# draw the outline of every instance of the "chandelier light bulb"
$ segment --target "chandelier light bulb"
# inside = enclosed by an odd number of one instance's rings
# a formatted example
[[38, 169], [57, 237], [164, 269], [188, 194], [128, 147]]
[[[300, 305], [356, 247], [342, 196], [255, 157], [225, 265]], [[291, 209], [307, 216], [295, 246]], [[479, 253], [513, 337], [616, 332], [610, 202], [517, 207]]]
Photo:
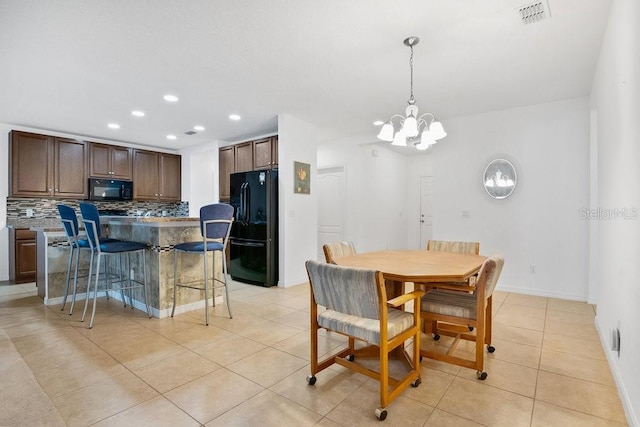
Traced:
[[405, 135], [402, 131], [398, 131], [395, 135], [393, 139], [392, 145], [397, 146], [402, 146], [406, 147], [407, 145], [407, 140]]
[[384, 141], [390, 142], [394, 140], [394, 129], [393, 125], [389, 122], [385, 124], [384, 124], [381, 129], [378, 135], [377, 136], [378, 138]]

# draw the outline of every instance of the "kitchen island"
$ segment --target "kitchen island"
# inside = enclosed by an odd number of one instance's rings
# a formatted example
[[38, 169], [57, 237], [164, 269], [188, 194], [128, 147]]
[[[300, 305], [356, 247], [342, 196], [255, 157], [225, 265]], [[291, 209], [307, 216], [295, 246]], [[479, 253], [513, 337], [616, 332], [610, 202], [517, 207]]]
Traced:
[[[145, 252], [149, 301], [153, 316], [160, 318], [170, 316], [173, 301], [173, 282], [174, 246], [179, 243], [202, 240], [198, 218], [174, 217], [152, 217], [148, 218], [126, 217], [100, 217], [104, 236], [119, 239], [139, 242], [147, 244], [148, 248]], [[37, 279], [38, 293], [44, 300], [45, 305], [59, 305], [63, 300], [69, 249], [65, 232], [60, 228], [46, 227], [32, 227], [37, 232], [38, 246], [38, 268]], [[180, 281], [201, 280], [203, 273], [202, 257], [187, 255], [178, 258], [178, 272]], [[204, 307], [204, 291], [180, 288], [178, 290], [176, 312], [179, 313]], [[142, 279], [142, 254], [131, 254], [131, 273], [138, 279]], [[90, 251], [82, 250], [80, 260], [79, 276], [87, 276]], [[133, 290], [134, 307], [144, 310], [144, 298], [141, 290]], [[222, 279], [222, 262], [221, 255], [218, 251], [215, 255], [215, 270], [217, 278]], [[78, 280], [78, 299], [84, 299], [87, 279], [83, 277]], [[216, 303], [222, 302], [222, 292], [216, 290]], [[112, 291], [109, 296], [119, 299], [121, 294]]]

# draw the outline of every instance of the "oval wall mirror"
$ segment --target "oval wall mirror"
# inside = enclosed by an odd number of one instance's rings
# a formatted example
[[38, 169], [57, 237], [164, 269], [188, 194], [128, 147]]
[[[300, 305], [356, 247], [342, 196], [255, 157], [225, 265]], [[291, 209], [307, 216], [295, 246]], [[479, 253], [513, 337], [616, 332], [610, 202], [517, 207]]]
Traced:
[[495, 159], [490, 162], [485, 169], [483, 180], [483, 185], [487, 193], [494, 199], [503, 199], [509, 197], [515, 189], [517, 182], [517, 176], [515, 168], [512, 163], [505, 159]]

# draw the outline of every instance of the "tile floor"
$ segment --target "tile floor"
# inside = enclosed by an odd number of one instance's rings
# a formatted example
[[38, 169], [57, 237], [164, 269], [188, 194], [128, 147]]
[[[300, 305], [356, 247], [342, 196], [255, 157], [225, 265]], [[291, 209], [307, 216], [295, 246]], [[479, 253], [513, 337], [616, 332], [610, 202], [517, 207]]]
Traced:
[[[225, 307], [218, 305], [209, 327], [203, 325], [203, 309], [164, 319], [148, 319], [141, 311], [125, 309], [116, 301], [100, 300], [94, 328], [89, 330], [76, 313], [72, 317], [60, 311], [60, 306], [45, 307], [32, 289], [16, 293], [0, 288], [0, 425], [139, 426], [304, 426], [308, 425], [333, 426], [385, 425], [390, 426], [626, 426], [625, 416], [594, 326], [594, 308], [584, 303], [499, 292], [495, 294], [494, 343], [497, 352], [487, 356], [487, 381], [476, 380], [474, 371], [425, 359], [422, 363], [422, 386], [408, 389], [390, 405], [388, 418], [382, 425], [373, 415], [378, 403], [377, 382], [335, 366], [318, 374], [316, 386], [308, 386], [304, 378], [309, 373], [308, 286], [268, 289], [234, 282], [230, 289], [234, 320], [227, 319]], [[332, 351], [344, 342], [341, 337], [324, 333], [320, 345], [322, 352]], [[423, 345], [440, 345], [425, 336]]]

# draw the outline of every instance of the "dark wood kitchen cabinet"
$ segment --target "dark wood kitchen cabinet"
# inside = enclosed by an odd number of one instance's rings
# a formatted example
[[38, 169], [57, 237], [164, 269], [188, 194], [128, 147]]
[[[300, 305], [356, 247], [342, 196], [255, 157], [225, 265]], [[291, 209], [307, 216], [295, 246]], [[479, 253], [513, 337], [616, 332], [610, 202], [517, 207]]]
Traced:
[[89, 171], [90, 177], [99, 178], [107, 178], [123, 180], [132, 180], [132, 148], [117, 146], [95, 143], [90, 143], [89, 154]]
[[177, 155], [135, 149], [133, 156], [133, 171], [134, 199], [141, 200], [181, 201], [181, 156]]
[[36, 278], [36, 232], [25, 229], [17, 229], [9, 228], [9, 240], [10, 244], [9, 251], [9, 277], [12, 282], [16, 283], [24, 283], [35, 282]]
[[253, 166], [253, 170], [260, 170], [277, 168], [277, 151], [278, 137], [276, 136], [275, 136], [253, 141], [253, 158], [254, 162]]
[[230, 175], [235, 172], [235, 146], [227, 146], [219, 149], [219, 190], [220, 194], [219, 197], [220, 201], [229, 202], [230, 198]]
[[235, 172], [244, 172], [253, 170], [253, 147], [252, 141], [235, 145], [236, 154], [235, 157]]
[[51, 197], [74, 198], [86, 198], [87, 192], [88, 147], [86, 142], [73, 139], [49, 136], [17, 131], [11, 131], [10, 135], [9, 152], [10, 161], [9, 165], [10, 189], [10, 197]]

